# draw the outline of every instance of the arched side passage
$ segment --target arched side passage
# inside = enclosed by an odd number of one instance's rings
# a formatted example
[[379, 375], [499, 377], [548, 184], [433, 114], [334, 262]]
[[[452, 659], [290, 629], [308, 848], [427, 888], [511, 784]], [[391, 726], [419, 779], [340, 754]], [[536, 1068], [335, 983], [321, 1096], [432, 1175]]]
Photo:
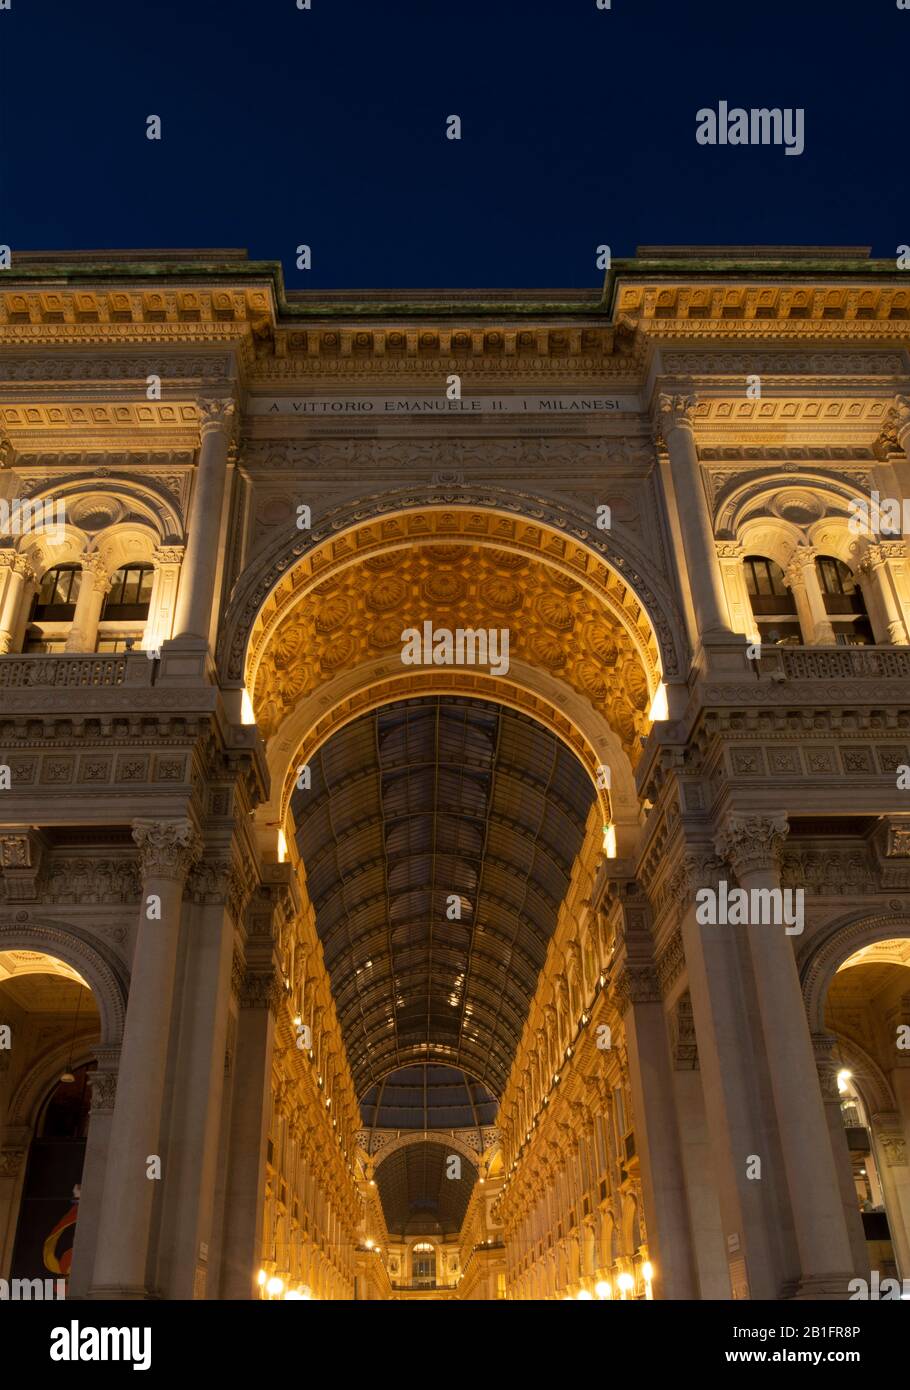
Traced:
[[118, 1048], [122, 1042], [128, 992], [128, 978], [122, 963], [97, 941], [86, 933], [65, 923], [41, 917], [33, 917], [30, 912], [18, 908], [15, 913], [0, 914], [0, 950], [23, 950], [42, 951], [72, 966], [91, 988], [100, 1014], [101, 1032], [99, 1046]]
[[813, 1033], [825, 1034], [824, 1009], [830, 984], [840, 966], [860, 948], [894, 937], [910, 937], [910, 916], [904, 913], [873, 914], [854, 911], [831, 923], [807, 941], [798, 955], [797, 960], [809, 1026]]

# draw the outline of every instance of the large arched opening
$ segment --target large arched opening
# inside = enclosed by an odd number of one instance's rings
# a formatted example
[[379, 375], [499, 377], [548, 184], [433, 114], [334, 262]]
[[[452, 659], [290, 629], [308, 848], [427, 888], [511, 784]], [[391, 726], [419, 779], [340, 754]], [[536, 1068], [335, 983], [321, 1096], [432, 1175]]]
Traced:
[[[310, 1050], [328, 1106], [333, 1084], [348, 1067], [362, 1118], [377, 1087], [410, 1068], [454, 1068], [485, 1088], [496, 1107], [509, 1082], [548, 951], [572, 886], [580, 902], [596, 859], [632, 854], [642, 818], [633, 772], [652, 719], [666, 717], [665, 673], [676, 661], [667, 625], [655, 625], [636, 590], [600, 553], [546, 524], [498, 511], [416, 507], [363, 522], [301, 549], [246, 620], [238, 595], [221, 658], [266, 742], [272, 797], [255, 815], [262, 851], [289, 864], [305, 898], [331, 990], [331, 1005], [318, 1004], [318, 1016], [338, 1023], [339, 1040]], [[453, 1272], [481, 1297], [505, 1284], [501, 1268], [479, 1279], [470, 1232], [484, 1231], [483, 1246], [496, 1248], [483, 1188], [493, 1164], [503, 1179], [492, 1123], [492, 1150], [480, 1136], [478, 1177], [459, 1216], [464, 1232], [409, 1225], [395, 1232], [394, 1266], [403, 1281], [410, 1266], [405, 1241], [435, 1241], [447, 1287]], [[565, 992], [553, 997], [553, 1064], [596, 988], [601, 943], [576, 928], [569, 947]], [[385, 1133], [386, 1150], [360, 1151], [362, 1173], [376, 1187], [380, 1171], [427, 1171], [429, 1156], [460, 1159], [455, 1128], [440, 1147], [440, 1126], [426, 1123], [420, 1146]], [[300, 1027], [313, 1026], [289, 950], [284, 967]], [[371, 1249], [394, 1244], [384, 1211], [391, 1198], [381, 1186]], [[595, 1242], [587, 1235], [569, 1283], [595, 1264]], [[458, 649], [461, 633], [491, 635], [487, 647]]]
[[839, 1121], [835, 1151], [847, 1200], [859, 1216], [865, 1267], [878, 1270], [883, 1277], [910, 1278], [910, 923], [902, 913], [870, 917], [856, 916], [832, 925], [811, 945], [803, 965], [803, 988], [811, 1028], [827, 1059], [829, 1104], [836, 1108]]

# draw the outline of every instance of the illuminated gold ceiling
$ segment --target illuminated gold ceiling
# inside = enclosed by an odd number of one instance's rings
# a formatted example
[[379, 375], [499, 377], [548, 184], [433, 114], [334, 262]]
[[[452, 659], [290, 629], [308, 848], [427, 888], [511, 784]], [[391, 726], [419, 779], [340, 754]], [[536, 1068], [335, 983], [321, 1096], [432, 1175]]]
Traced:
[[[86, 1017], [97, 1014], [97, 1008], [89, 987], [74, 969], [65, 963], [43, 952], [16, 949], [0, 952], [0, 991], [26, 1012], [73, 1013], [78, 997], [80, 1013]], [[84, 991], [80, 998], [77, 985]]]
[[[602, 712], [622, 741], [633, 763], [637, 755], [637, 735], [648, 729], [649, 680], [639, 647], [611, 608], [588, 587], [559, 568], [520, 552], [458, 541], [417, 543], [371, 555], [315, 584], [273, 627], [259, 661], [252, 697], [260, 726], [268, 738], [300, 699], [331, 678], [376, 657], [401, 653], [403, 630], [431, 620], [436, 627], [509, 628], [511, 662], [520, 661], [559, 677]], [[624, 587], [616, 580], [612, 604], [621, 603]]]

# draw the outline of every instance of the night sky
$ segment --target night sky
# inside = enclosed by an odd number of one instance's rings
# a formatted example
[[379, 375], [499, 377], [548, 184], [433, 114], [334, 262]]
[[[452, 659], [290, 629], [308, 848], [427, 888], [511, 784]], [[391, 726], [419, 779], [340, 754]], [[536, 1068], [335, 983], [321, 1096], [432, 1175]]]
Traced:
[[[587, 0], [312, 0], [309, 12], [289, 0], [16, 0], [0, 16], [0, 241], [15, 250], [245, 246], [254, 258], [282, 260], [289, 287], [594, 287], [602, 283], [594, 248], [607, 242], [615, 256], [632, 255], [637, 244], [714, 243], [859, 244], [886, 258], [910, 238], [906, 96], [910, 74], [910, 15], [891, 0], [712, 0], [613, 0], [610, 12]], [[695, 111], [725, 99], [733, 106], [804, 108], [806, 152], [795, 158], [779, 147], [702, 147], [695, 142]], [[445, 119], [455, 113], [464, 123], [461, 142], [445, 139]], [[312, 246], [313, 270], [296, 270], [295, 247]], [[150, 113], [163, 119], [162, 141], [145, 138]]]

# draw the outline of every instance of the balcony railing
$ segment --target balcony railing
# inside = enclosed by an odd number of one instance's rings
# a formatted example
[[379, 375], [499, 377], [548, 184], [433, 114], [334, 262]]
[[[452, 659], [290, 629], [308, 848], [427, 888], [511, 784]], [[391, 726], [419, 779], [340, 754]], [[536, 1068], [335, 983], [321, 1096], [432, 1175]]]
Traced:
[[833, 648], [805, 648], [781, 647], [773, 650], [779, 655], [783, 673], [787, 678], [798, 679], [861, 678], [910, 678], [910, 648], [858, 646], [846, 646]]
[[99, 658], [87, 657], [65, 657], [53, 655], [8, 659], [0, 663], [0, 687], [7, 688], [68, 686], [75, 687], [117, 686], [123, 684], [126, 668], [125, 657], [116, 656]]
[[122, 685], [151, 686], [154, 664], [143, 653], [129, 654], [51, 654], [0, 656], [0, 689], [15, 690], [61, 688], [115, 688]]

